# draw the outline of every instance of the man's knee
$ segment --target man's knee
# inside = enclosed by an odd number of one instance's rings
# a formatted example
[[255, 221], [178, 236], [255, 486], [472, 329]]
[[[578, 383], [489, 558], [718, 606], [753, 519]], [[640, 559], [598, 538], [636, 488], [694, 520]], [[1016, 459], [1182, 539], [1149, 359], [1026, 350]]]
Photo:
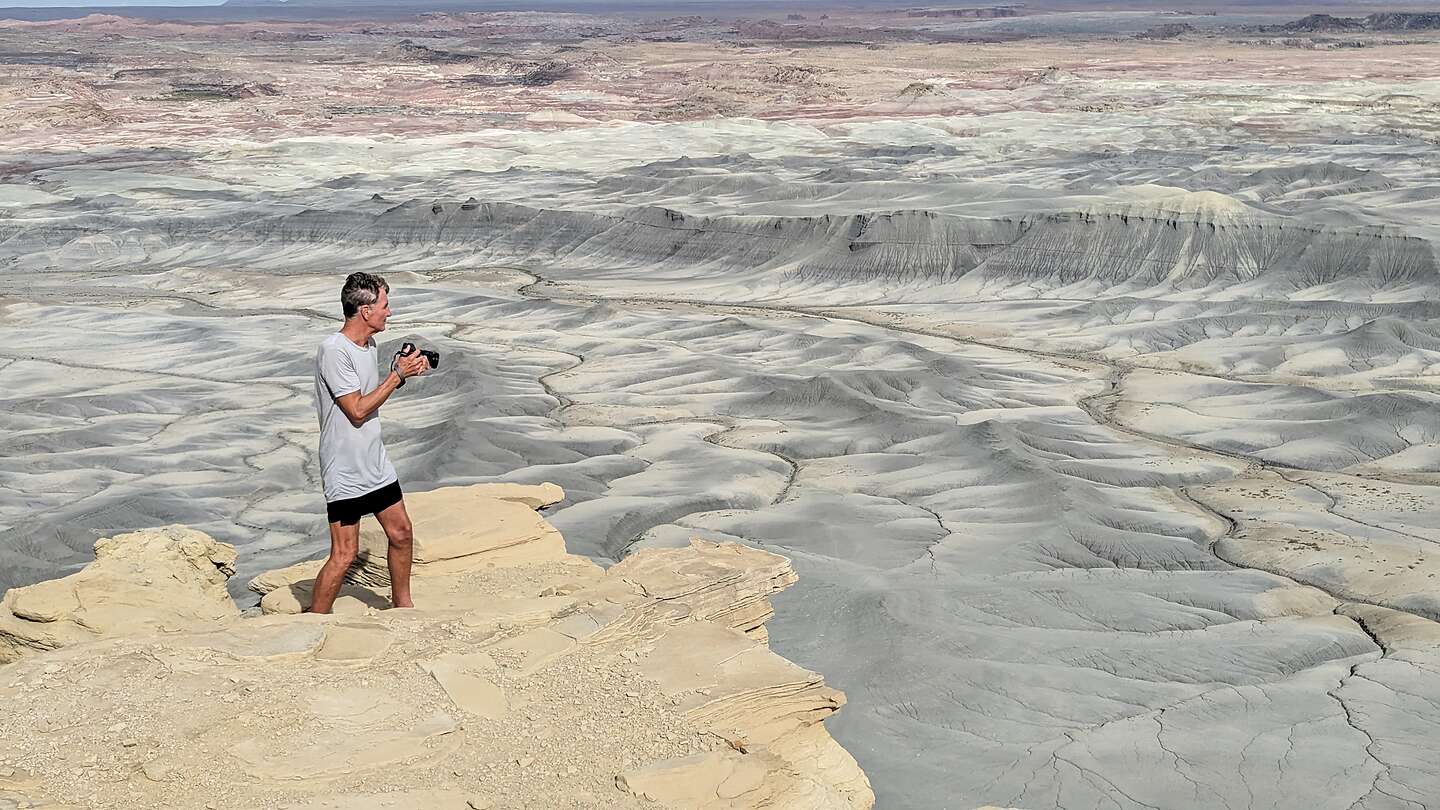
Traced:
[[347, 569], [353, 564], [358, 554], [358, 544], [354, 545], [347, 545], [332, 547], [329, 559], [333, 565]]
[[413, 529], [411, 524], [408, 520], [393, 527], [387, 534], [390, 548], [399, 551], [411, 551], [413, 547]]

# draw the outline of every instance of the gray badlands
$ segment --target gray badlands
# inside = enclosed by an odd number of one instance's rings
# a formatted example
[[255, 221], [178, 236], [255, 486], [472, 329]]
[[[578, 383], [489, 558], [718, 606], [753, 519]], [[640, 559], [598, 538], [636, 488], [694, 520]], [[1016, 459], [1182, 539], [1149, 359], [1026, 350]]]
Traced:
[[[1339, 23], [1251, 7], [1213, 17], [1161, 11], [914, 14], [804, 8], [798, 19], [538, 13], [436, 14], [405, 20], [191, 22], [99, 16], [0, 27], [0, 589], [71, 575], [92, 560], [96, 539], [179, 523], [237, 548], [228, 594], [250, 609], [254, 577], [324, 554], [310, 371], [315, 343], [338, 327], [337, 285], [351, 269], [385, 274], [396, 311], [381, 352], [413, 339], [440, 350], [443, 366], [384, 407], [386, 439], [409, 492], [493, 482], [559, 484], [565, 496], [543, 512], [571, 551], [605, 567], [704, 539], [782, 554], [798, 574], [765, 624], [770, 649], [849, 696], [825, 727], [865, 772], [880, 808], [1440, 808], [1440, 489], [1440, 35], [1421, 19], [1330, 7]], [[53, 655], [83, 662], [82, 646], [0, 667], [0, 698]], [[589, 807], [641, 801], [608, 784]], [[36, 754], [0, 747], [0, 776]], [[90, 793], [67, 776], [65, 801], [84, 807]], [[379, 610], [368, 619], [402, 633], [405, 620]]]

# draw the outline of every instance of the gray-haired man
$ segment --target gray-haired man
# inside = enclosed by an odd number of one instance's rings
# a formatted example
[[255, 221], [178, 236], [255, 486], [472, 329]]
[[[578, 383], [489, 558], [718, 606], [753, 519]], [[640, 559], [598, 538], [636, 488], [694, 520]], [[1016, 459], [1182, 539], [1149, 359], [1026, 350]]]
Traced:
[[381, 381], [374, 335], [384, 330], [389, 316], [388, 284], [379, 276], [356, 271], [347, 277], [341, 295], [344, 326], [322, 342], [315, 356], [315, 391], [320, 424], [320, 462], [331, 540], [331, 553], [315, 580], [309, 612], [330, 613], [345, 574], [358, 553], [359, 521], [365, 514], [374, 514], [388, 538], [387, 556], [394, 607], [414, 607], [409, 588], [414, 536], [396, 473], [383, 445], [378, 409], [406, 378], [421, 375], [430, 365], [420, 353], [396, 358], [388, 375]]

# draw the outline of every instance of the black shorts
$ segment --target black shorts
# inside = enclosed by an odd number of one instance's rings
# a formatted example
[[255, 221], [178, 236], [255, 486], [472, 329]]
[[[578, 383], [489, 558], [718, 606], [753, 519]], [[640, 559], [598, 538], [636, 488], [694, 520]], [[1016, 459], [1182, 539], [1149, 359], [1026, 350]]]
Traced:
[[338, 522], [344, 525], [356, 525], [364, 515], [378, 513], [402, 500], [403, 494], [398, 480], [375, 490], [353, 498], [339, 500], [327, 503], [327, 515], [330, 523]]

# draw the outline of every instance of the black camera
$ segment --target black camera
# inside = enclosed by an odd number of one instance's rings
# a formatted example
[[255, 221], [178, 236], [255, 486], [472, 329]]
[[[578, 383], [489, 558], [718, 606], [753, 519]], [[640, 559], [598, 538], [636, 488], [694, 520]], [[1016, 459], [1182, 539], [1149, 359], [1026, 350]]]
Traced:
[[409, 356], [417, 351], [426, 358], [431, 369], [437, 369], [439, 365], [439, 352], [432, 350], [417, 349], [414, 343], [404, 342], [397, 355], [403, 357]]
[[[418, 351], [425, 357], [429, 365], [432, 370], [438, 368], [439, 362], [439, 352], [432, 350], [424, 350], [418, 349], [412, 342], [404, 342], [395, 356], [396, 360], [402, 357], [407, 357]], [[403, 387], [406, 381], [402, 378], [397, 387]]]

